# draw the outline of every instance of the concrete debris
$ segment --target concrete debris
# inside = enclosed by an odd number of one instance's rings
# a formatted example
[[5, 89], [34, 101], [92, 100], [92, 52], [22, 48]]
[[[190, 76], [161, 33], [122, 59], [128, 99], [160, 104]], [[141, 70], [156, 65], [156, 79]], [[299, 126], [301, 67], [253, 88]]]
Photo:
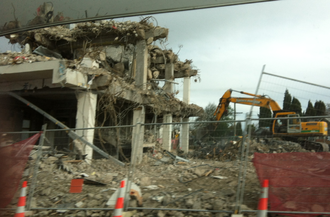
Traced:
[[8, 52], [4, 53], [1, 53], [0, 56], [0, 66], [8, 65], [12, 65], [26, 63], [43, 62], [47, 61], [56, 60], [56, 58], [52, 57], [42, 56], [35, 54], [26, 54], [19, 52]]
[[229, 177], [219, 176], [211, 176], [212, 178], [219, 179], [227, 179]]
[[52, 57], [59, 59], [63, 59], [62, 58], [61, 54], [58, 53], [48, 49], [48, 48], [41, 46], [37, 47], [33, 52], [33, 53], [41, 55], [41, 56]]
[[93, 180], [85, 178], [84, 180], [84, 184], [97, 185], [103, 185], [103, 186], [107, 184]]
[[[137, 166], [132, 184], [138, 188], [130, 192], [130, 206], [178, 208], [191, 209], [220, 210], [233, 210], [232, 206], [235, 202], [235, 198], [237, 185], [237, 178], [240, 162], [236, 161], [228, 161], [224, 162], [205, 159], [199, 159], [187, 158], [190, 160], [184, 165], [162, 164], [156, 167], [152, 165], [156, 159], [150, 158], [145, 158], [149, 160]], [[56, 167], [56, 158], [52, 156], [42, 158], [38, 175], [36, 190], [34, 196], [36, 201], [35, 206], [47, 208], [47, 207], [58, 208], [58, 212], [65, 212], [65, 216], [90, 216], [94, 215], [103, 216], [111, 216], [111, 211], [107, 211], [95, 210], [91, 212], [87, 211], [71, 210], [66, 208], [109, 208], [106, 202], [113, 198], [112, 207], [116, 200], [116, 192], [121, 181], [128, 174], [129, 166], [123, 167], [117, 166], [107, 159], [93, 160], [91, 166], [84, 161], [73, 163], [68, 163], [71, 167], [71, 173]], [[247, 166], [245, 198], [250, 198], [243, 203], [249, 209], [256, 209], [260, 191], [259, 183], [252, 163], [248, 161]], [[99, 185], [84, 185], [84, 188], [80, 194], [68, 194], [71, 179], [82, 174], [88, 175], [88, 178], [100, 182], [104, 182], [105, 186]], [[163, 211], [158, 215], [174, 216], [178, 215], [189, 216], [204, 216], [200, 213]], [[47, 213], [42, 211], [36, 210], [36, 216], [47, 216], [56, 215], [56, 210], [47, 210]], [[135, 213], [135, 216], [150, 216], [150, 213], [145, 210], [140, 210]], [[29, 161], [30, 168], [33, 168], [35, 160]], [[149, 151], [144, 155], [153, 155]], [[170, 158], [162, 154], [161, 158]], [[109, 175], [113, 178], [103, 179]], [[34, 172], [29, 169], [30, 175]], [[211, 216], [216, 216], [211, 213], [207, 214]], [[180, 179], [188, 181], [183, 183]], [[16, 205], [14, 200], [12, 206]], [[65, 160], [70, 162], [70, 158]], [[31, 180], [31, 175], [27, 177]], [[157, 215], [156, 211], [152, 215]]]
[[150, 185], [148, 186], [144, 186], [143, 188], [150, 190], [156, 190], [160, 188], [156, 185]]
[[[231, 141], [224, 144], [220, 142], [214, 142], [210, 141], [206, 142], [197, 141], [194, 148], [194, 151], [189, 154], [189, 156], [194, 158], [211, 159], [216, 159], [222, 161], [229, 161], [236, 160], [241, 153], [242, 140], [235, 142]], [[297, 152], [308, 152], [303, 148], [302, 148], [300, 144], [288, 141], [281, 140], [274, 138], [268, 138], [266, 139], [251, 140], [247, 139], [245, 143], [245, 148], [249, 143], [249, 154], [250, 158], [253, 158], [253, 152], [264, 153], [274, 153]]]

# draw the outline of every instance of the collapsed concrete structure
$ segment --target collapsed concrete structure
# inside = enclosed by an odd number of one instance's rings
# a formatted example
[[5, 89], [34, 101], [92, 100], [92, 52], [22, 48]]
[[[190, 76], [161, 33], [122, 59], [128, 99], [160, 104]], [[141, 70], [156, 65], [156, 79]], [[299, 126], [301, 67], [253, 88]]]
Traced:
[[[137, 123], [171, 123], [175, 120], [187, 122], [189, 117], [198, 116], [203, 112], [202, 108], [193, 104], [189, 104], [190, 92], [190, 78], [198, 75], [198, 71], [191, 66], [192, 60], [179, 61], [178, 55], [171, 50], [163, 49], [153, 44], [156, 40], [162, 43], [168, 36], [168, 29], [156, 26], [152, 23], [149, 16], [139, 22], [128, 21], [124, 22], [107, 21], [80, 23], [73, 26], [60, 26], [34, 30], [18, 34], [7, 35], [11, 43], [19, 43], [24, 48], [21, 53], [9, 52], [0, 54], [0, 91], [5, 92], [10, 91], [18, 94], [41, 109], [56, 118], [70, 128], [92, 128], [96, 126], [106, 126], [133, 125]], [[57, 124], [45, 119], [42, 115], [32, 110], [6, 94], [1, 94], [2, 101], [7, 103], [0, 107], [2, 125], [0, 131], [40, 130], [43, 123], [48, 123], [48, 128], [55, 129]], [[144, 143], [155, 144], [157, 138], [155, 137], [146, 141], [142, 136], [135, 138], [136, 133], [132, 132], [133, 128], [116, 129], [100, 130], [97, 134], [107, 146], [120, 147], [127, 141], [136, 141], [138, 161], [142, 160], [142, 151]], [[164, 125], [162, 131], [162, 142], [164, 150], [171, 150], [171, 125]], [[181, 149], [187, 152], [189, 147], [189, 133], [188, 124], [183, 124], [181, 131]], [[183, 102], [177, 99], [173, 90], [174, 83], [177, 78], [184, 78]], [[66, 132], [48, 132], [48, 139], [52, 146], [58, 143], [70, 143], [70, 140], [55, 140]], [[93, 155], [93, 149], [77, 141], [73, 141], [82, 154], [91, 159]], [[96, 133], [93, 129], [76, 131], [78, 135], [82, 136], [92, 144]]]

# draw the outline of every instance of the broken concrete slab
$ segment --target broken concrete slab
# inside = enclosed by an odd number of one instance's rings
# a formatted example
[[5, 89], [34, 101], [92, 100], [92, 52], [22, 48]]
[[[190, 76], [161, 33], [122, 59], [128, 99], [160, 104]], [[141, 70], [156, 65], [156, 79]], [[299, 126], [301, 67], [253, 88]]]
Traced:
[[111, 58], [113, 61], [117, 62], [121, 62], [123, 53], [124, 53], [124, 46], [120, 45], [116, 45], [118, 46], [108, 46], [104, 47], [104, 51], [106, 55], [107, 58]]

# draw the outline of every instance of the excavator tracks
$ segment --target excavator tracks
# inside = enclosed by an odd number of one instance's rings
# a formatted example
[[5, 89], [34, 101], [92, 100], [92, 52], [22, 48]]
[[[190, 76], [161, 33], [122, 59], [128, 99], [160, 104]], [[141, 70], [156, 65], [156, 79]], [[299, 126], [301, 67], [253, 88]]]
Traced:
[[299, 142], [304, 149], [309, 150], [314, 150], [316, 152], [329, 152], [329, 145], [326, 143], [320, 142], [316, 142], [305, 140], [303, 141], [299, 141]]

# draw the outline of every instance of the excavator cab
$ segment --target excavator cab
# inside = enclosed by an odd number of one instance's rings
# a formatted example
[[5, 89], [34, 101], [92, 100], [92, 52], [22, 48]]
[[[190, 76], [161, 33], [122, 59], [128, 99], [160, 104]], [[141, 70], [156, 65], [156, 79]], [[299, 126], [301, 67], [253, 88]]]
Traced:
[[[275, 118], [276, 118], [273, 122], [273, 128], [272, 126], [273, 134], [276, 135], [280, 135], [294, 133], [301, 133], [301, 122], [299, 114], [295, 114], [294, 112], [279, 112], [275, 114]], [[291, 119], [292, 117], [296, 117], [297, 118]], [[285, 118], [290, 118], [290, 119], [283, 119]]]
[[[279, 112], [275, 114], [275, 120], [274, 118], [272, 129], [273, 135], [278, 136], [285, 136], [306, 137], [320, 137], [327, 136], [327, 123], [325, 122], [319, 121], [301, 122], [301, 119], [299, 115], [293, 112]], [[280, 119], [286, 117], [290, 118], [288, 119]]]
[[293, 119], [289, 119], [287, 120], [289, 124], [288, 125], [288, 133], [301, 133], [301, 120], [299, 115], [297, 114], [291, 114], [287, 116], [290, 117], [297, 117]]

